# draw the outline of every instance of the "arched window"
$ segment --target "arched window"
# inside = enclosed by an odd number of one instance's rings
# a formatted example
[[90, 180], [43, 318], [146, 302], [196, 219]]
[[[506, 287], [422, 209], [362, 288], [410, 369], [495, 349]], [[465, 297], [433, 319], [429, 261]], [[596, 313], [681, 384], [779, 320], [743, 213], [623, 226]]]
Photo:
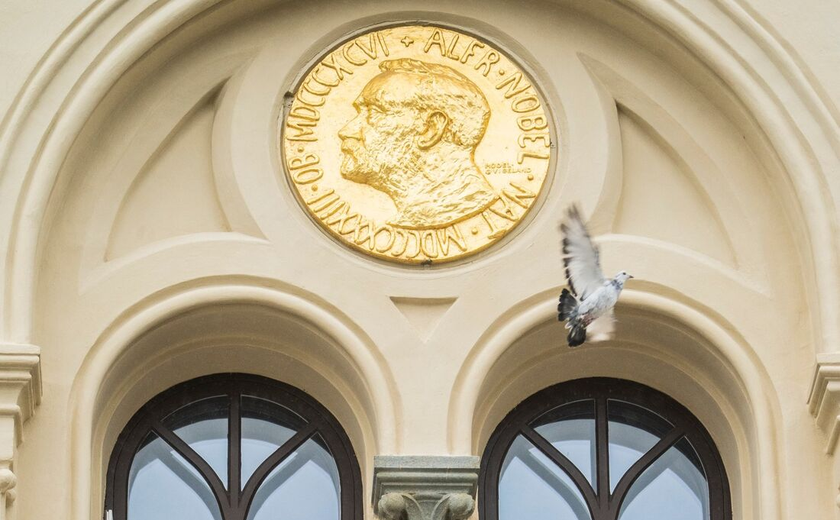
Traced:
[[360, 470], [349, 440], [334, 417], [311, 397], [291, 387], [265, 378], [236, 374], [220, 374], [190, 381], [172, 388], [153, 399], [135, 414], [120, 436], [111, 457], [107, 479], [106, 508], [115, 520], [264, 520], [280, 518], [304, 518], [314, 520], [362, 520]]
[[482, 460], [480, 514], [481, 520], [640, 520], [659, 519], [680, 520], [730, 520], [731, 512], [728, 483], [722, 461], [710, 436], [697, 419], [676, 401], [648, 387], [625, 381], [598, 378], [568, 382], [541, 391], [516, 407], [502, 422], [491, 437]]

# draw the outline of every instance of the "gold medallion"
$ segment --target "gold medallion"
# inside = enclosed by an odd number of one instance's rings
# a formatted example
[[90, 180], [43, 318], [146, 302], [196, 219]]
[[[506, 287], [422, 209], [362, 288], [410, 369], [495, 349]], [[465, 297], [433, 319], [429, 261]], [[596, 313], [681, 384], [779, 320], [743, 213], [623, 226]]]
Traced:
[[338, 240], [366, 254], [389, 261], [429, 265], [463, 258], [494, 244], [518, 224], [534, 204], [544, 184], [552, 154], [550, 123], [543, 100], [530, 78], [510, 58], [487, 42], [450, 29], [431, 26], [400, 26], [373, 31], [346, 42], [322, 58], [300, 82], [282, 121], [281, 145], [286, 171], [302, 205], [319, 225]]

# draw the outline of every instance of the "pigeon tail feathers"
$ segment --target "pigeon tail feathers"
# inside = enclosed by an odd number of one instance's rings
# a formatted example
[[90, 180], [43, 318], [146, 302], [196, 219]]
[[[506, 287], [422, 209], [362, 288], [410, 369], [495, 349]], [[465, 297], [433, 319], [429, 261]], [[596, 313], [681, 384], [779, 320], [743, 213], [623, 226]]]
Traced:
[[586, 327], [581, 321], [577, 321], [572, 324], [571, 329], [567, 338], [569, 347], [577, 347], [583, 344], [586, 340]]

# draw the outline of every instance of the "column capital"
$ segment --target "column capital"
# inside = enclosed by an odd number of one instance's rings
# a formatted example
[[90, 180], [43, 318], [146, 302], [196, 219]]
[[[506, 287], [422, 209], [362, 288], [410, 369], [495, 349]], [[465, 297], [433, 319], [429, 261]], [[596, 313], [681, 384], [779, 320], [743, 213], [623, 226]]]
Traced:
[[373, 502], [375, 513], [383, 520], [464, 520], [473, 514], [475, 505], [480, 459], [474, 456], [375, 456], [374, 461]]
[[[17, 447], [23, 439], [22, 429], [23, 425], [34, 413], [36, 408], [41, 403], [42, 390], [40, 348], [34, 345], [26, 344], [0, 343], [0, 418], [12, 418], [14, 425], [14, 439], [12, 449]], [[0, 447], [0, 459], [4, 458], [1, 454], [7, 451], [7, 447]]]
[[826, 453], [831, 454], [835, 451], [840, 435], [840, 352], [835, 353], [824, 353], [818, 355], [808, 401], [809, 410], [814, 417], [818, 426], [829, 435], [825, 449]]
[[6, 518], [6, 506], [15, 499], [15, 487], [18, 480], [13, 472], [13, 465], [16, 449], [23, 439], [23, 425], [34, 413], [41, 400], [42, 390], [40, 354], [40, 347], [27, 344], [0, 343], [0, 520]]

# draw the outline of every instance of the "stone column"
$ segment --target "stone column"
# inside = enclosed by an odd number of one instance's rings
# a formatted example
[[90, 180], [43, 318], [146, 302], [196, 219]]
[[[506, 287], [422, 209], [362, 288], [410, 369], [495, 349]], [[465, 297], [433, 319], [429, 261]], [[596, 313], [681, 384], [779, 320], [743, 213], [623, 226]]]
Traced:
[[374, 461], [373, 501], [375, 514], [382, 520], [465, 520], [474, 512], [480, 459], [472, 456], [376, 456]]
[[13, 471], [16, 449], [23, 439], [22, 431], [23, 425], [33, 414], [41, 399], [42, 389], [40, 366], [40, 349], [32, 345], [10, 344], [0, 344], [0, 520], [7, 519], [7, 507], [15, 498], [15, 487], [17, 479]]

